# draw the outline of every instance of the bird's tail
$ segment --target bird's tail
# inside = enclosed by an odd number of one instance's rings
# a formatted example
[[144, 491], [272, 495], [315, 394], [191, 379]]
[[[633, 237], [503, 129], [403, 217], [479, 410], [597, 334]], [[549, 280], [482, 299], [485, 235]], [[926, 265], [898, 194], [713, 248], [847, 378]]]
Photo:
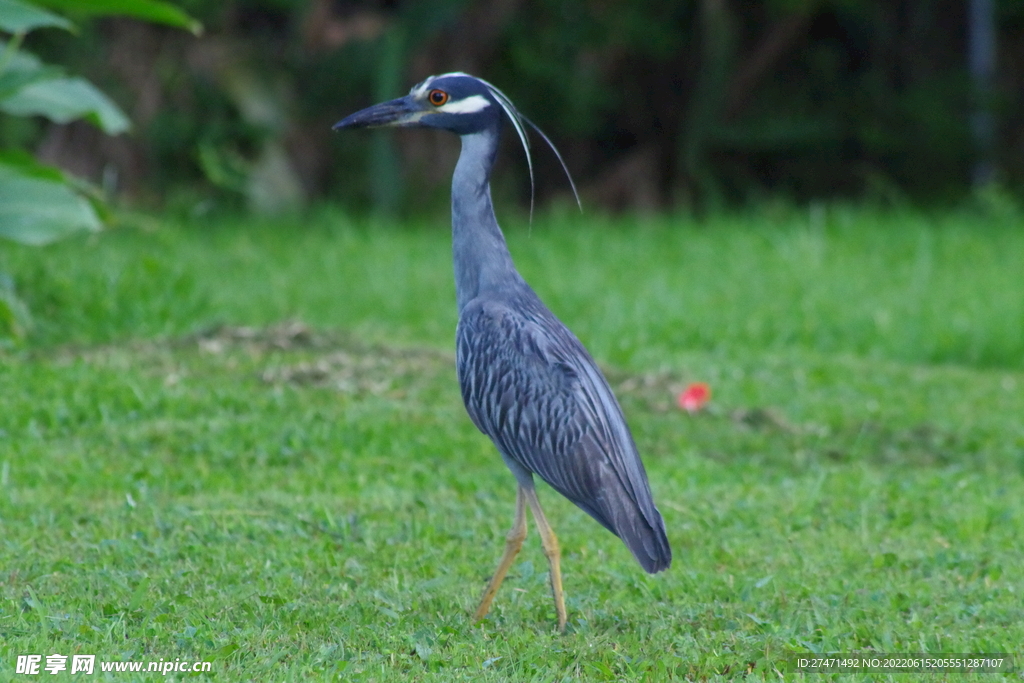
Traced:
[[671, 564], [672, 556], [662, 516], [649, 499], [629, 510], [614, 521], [616, 528], [613, 530], [630, 550], [645, 571], [652, 574], [668, 569]]
[[573, 497], [564, 492], [575, 504], [623, 541], [645, 571], [652, 574], [668, 569], [671, 564], [672, 556], [663, 519], [653, 502], [651, 494], [645, 479], [643, 489], [630, 494], [617, 478], [611, 481], [606, 480], [600, 488], [602, 495], [585, 500]]

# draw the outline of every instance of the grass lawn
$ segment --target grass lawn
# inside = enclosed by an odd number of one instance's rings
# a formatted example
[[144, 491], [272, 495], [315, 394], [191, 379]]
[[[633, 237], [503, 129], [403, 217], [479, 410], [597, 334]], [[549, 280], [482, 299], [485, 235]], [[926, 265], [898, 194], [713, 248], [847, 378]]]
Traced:
[[[157, 673], [102, 673], [99, 661], [207, 660], [218, 680], [481, 681], [819, 679], [796, 671], [792, 653], [873, 651], [891, 653], [1013, 653], [1024, 668], [1024, 216], [968, 208], [940, 215], [831, 206], [805, 211], [778, 208], [701, 220], [541, 216], [532, 226], [509, 220], [509, 242], [521, 271], [606, 368], [634, 430], [675, 553], [667, 573], [646, 576], [618, 540], [545, 486], [539, 493], [562, 544], [569, 627], [557, 635], [543, 554], [534, 528], [484, 623], [467, 619], [498, 559], [513, 512], [515, 484], [493, 447], [464, 414], [454, 374], [455, 309], [447, 228], [442, 222], [413, 226], [358, 222], [326, 209], [302, 220], [208, 219], [115, 230], [37, 250], [2, 244], [0, 270], [12, 275], [35, 320], [30, 338], [0, 351], [0, 680], [31, 680], [14, 672], [19, 654], [96, 655], [96, 673], [53, 680], [156, 680]], [[843, 680], [1019, 680], [1019, 674], [874, 674], [826, 675]], [[674, 394], [697, 379], [713, 387], [710, 408], [691, 417], [674, 407]]]

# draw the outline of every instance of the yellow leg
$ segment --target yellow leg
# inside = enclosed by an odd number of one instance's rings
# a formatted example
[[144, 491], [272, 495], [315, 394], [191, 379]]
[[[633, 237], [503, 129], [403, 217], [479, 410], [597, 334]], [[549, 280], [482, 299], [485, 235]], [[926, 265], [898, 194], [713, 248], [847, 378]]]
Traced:
[[527, 534], [527, 528], [525, 510], [525, 498], [526, 494], [523, 488], [519, 487], [517, 493], [515, 519], [513, 525], [506, 538], [506, 545], [502, 558], [483, 595], [474, 616], [474, 622], [478, 622], [485, 617], [511, 565], [522, 546]]
[[[542, 539], [543, 550], [549, 562], [551, 586], [558, 620], [558, 631], [564, 631], [567, 619], [563, 593], [560, 566], [560, 548], [556, 535], [546, 519], [540, 505], [535, 489], [525, 491], [526, 498], [532, 512]], [[520, 489], [521, 494], [524, 489]]]

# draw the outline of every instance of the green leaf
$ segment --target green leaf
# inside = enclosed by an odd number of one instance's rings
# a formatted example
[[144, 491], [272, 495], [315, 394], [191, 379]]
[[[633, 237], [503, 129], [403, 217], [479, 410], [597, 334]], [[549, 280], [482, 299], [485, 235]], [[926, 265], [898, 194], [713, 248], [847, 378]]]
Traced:
[[81, 231], [98, 231], [101, 226], [98, 216], [90, 203], [75, 192], [65, 183], [26, 174], [18, 166], [0, 163], [0, 236], [25, 244], [42, 245]]
[[13, 34], [26, 33], [34, 29], [44, 27], [56, 27], [69, 30], [74, 26], [68, 21], [57, 15], [19, 0], [0, 0], [0, 29]]
[[57, 123], [65, 123], [86, 117], [108, 134], [118, 134], [126, 131], [131, 127], [128, 118], [116, 104], [86, 80], [75, 77], [63, 77], [33, 83], [19, 90], [15, 94], [0, 102], [0, 110], [18, 116], [42, 115]]
[[158, 0], [37, 0], [39, 4], [58, 10], [76, 13], [86, 16], [103, 15], [112, 15], [129, 16], [148, 21], [185, 29], [197, 35], [202, 32], [202, 24], [172, 4]]
[[41, 67], [33, 70], [17, 69], [10, 69], [0, 72], [0, 101], [11, 96], [19, 90], [35, 82], [57, 78], [63, 75], [63, 71], [56, 67]]
[[63, 173], [60, 169], [40, 163], [28, 152], [18, 149], [0, 149], [0, 166], [7, 166], [9, 171], [16, 171], [20, 176], [35, 178], [65, 184], [76, 194], [89, 201], [102, 222], [107, 222], [112, 216], [109, 208], [106, 204], [101, 190], [85, 179], [72, 175]]
[[0, 169], [6, 166], [8, 171], [16, 172], [23, 176], [64, 183], [66, 178], [60, 169], [40, 163], [30, 154], [24, 150], [14, 149], [0, 149]]
[[[4, 53], [3, 57], [6, 61], [4, 62], [2, 71], [16, 71], [33, 70], [41, 68], [44, 66], [40, 59], [31, 53], [19, 48], [19, 41], [15, 40], [10, 41], [0, 40], [0, 50]], [[14, 47], [10, 47], [13, 43]]]
[[18, 48], [15, 41], [7, 42], [0, 39], [0, 51], [3, 55], [0, 60], [0, 101], [9, 97], [22, 88], [32, 83], [44, 80], [50, 80], [64, 76], [64, 71], [60, 66], [46, 65], [32, 53]]
[[23, 339], [33, 324], [27, 307], [16, 293], [13, 280], [8, 274], [0, 271], [0, 349], [4, 346], [3, 342], [5, 338], [18, 340]]

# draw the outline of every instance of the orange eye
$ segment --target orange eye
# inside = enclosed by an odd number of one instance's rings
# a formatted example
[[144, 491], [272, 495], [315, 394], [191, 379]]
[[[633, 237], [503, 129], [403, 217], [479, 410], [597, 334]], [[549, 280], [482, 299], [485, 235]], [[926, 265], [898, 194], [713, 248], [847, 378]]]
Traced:
[[431, 104], [438, 107], [444, 105], [449, 99], [448, 93], [439, 89], [434, 89], [428, 94], [428, 99]]

